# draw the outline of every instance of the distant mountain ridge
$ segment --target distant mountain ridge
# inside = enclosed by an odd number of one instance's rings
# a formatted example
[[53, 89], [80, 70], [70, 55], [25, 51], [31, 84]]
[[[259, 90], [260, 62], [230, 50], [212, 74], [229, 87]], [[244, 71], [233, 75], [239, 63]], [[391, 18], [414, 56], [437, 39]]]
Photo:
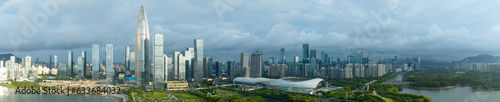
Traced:
[[483, 54], [475, 56], [465, 58], [465, 59], [458, 61], [461, 62], [465, 62], [480, 63], [500, 63], [500, 56], [495, 56], [488, 54]]
[[[11, 55], [12, 56], [14, 56], [16, 55], [14, 55], [10, 53], [6, 54], [0, 54], [0, 60], [3, 60], [5, 64], [5, 61], [10, 60]], [[21, 58], [20, 58], [16, 56], [16, 60], [16, 63], [20, 63], [22, 61]]]

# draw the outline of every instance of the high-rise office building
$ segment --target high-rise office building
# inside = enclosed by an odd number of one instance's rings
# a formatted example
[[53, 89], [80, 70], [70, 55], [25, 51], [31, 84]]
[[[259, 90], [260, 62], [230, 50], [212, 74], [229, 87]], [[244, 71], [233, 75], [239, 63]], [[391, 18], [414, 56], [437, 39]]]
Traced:
[[105, 52], [106, 56], [105, 54], [106, 58], [106, 79], [109, 80], [113, 80], [114, 73], [113, 54], [113, 44], [106, 44], [106, 54]]
[[163, 71], [164, 75], [163, 73], [164, 76], [163, 77], [164, 81], [168, 81], [168, 79], [172, 77], [168, 76], [169, 75], [171, 74], [170, 71], [172, 68], [172, 56], [166, 56], [166, 54], [163, 54], [164, 62], [164, 68], [163, 66], [164, 70], [163, 69], [164, 73]]
[[262, 69], [263, 53], [261, 51], [257, 51], [253, 53], [252, 52], [251, 59], [251, 77], [261, 77], [262, 75]]
[[164, 86], [163, 82], [164, 80], [164, 64], [166, 64], [164, 60], [166, 56], [163, 53], [164, 49], [163, 42], [163, 34], [155, 34], [153, 38], [153, 84], [154, 90], [161, 91], [162, 91]]
[[217, 61], [217, 63], [216, 61], [214, 65], [215, 71], [215, 77], [218, 78], [223, 76], [221, 76], [222, 70], [223, 65], [222, 67], [223, 62]]
[[58, 68], [57, 65], [58, 67], [57, 59], [58, 59], [56, 54], [55, 56], [54, 54], [54, 67], [57, 68]]
[[310, 50], [309, 54], [310, 52], [309, 62], [312, 62], [314, 61], [312, 61], [314, 58], [315, 62], [314, 60], [315, 63], [319, 63], [316, 61], [317, 60], [316, 56], [317, 58], [316, 54], [316, 50]]
[[304, 43], [303, 46], [303, 54], [302, 52], [303, 58], [303, 62], [301, 63], [309, 63], [310, 58], [309, 60], [310, 55], [309, 50], [309, 44], [308, 43]]
[[249, 60], [249, 54], [247, 53], [241, 53], [240, 62], [240, 66], [242, 71], [240, 71], [242, 76], [245, 77], [250, 77], [250, 73]]
[[96, 80], [99, 79], [100, 75], [99, 74], [99, 66], [100, 68], [99, 59], [99, 44], [93, 44], [92, 47], [92, 79]]
[[125, 66], [125, 70], [129, 71], [130, 69], [130, 47], [126, 47], [125, 50], [125, 60], [124, 64]]
[[53, 58], [50, 54], [49, 56], [49, 62], [47, 66], [48, 67], [51, 69], [52, 68], [54, 68], [53, 62]]
[[135, 75], [138, 87], [139, 86], [146, 86], [150, 79], [150, 65], [151, 67], [150, 58], [150, 47], [149, 42], [150, 44], [148, 23], [146, 13], [144, 8], [142, 4], [141, 6], [137, 23], [136, 41], [135, 52], [136, 52], [135, 56], [136, 70]]
[[285, 64], [286, 63], [285, 56], [285, 48], [281, 48], [281, 51], [280, 56], [281, 54], [280, 59], [280, 64]]
[[174, 51], [173, 54], [173, 67], [172, 72], [173, 72], [172, 76], [173, 74], [173, 79], [180, 79], [178, 78], [179, 74], [178, 76], [179, 70], [179, 63], [178, 56], [182, 54], [178, 51]]
[[62, 64], [59, 64], [57, 70], [58, 68], [57, 72], [58, 70], [57, 74], [58, 72], [58, 78], [65, 79], [67, 79], [67, 74], [66, 76], [67, 72], [66, 72], [68, 68], [67, 64], [63, 63], [60, 63]]
[[203, 60], [204, 48], [203, 39], [195, 39], [194, 42], [195, 49], [194, 54], [195, 52], [194, 59], [194, 67], [193, 65], [194, 73], [194, 81], [197, 82], [201, 82], [203, 81], [204, 73], [204, 67]]
[[69, 69], [67, 72], [67, 75], [71, 77], [73, 76], [73, 64], [74, 66], [73, 61], [73, 56], [74, 58], [73, 53], [73, 51], [69, 51], [68, 54], [68, 60], [67, 65]]
[[177, 58], [177, 66], [178, 64], [177, 69], [178, 70], [177, 73], [178, 77], [177, 75], [178, 80], [186, 80], [186, 75], [185, 68], [186, 62], [184, 57], [185, 56], [181, 54], [183, 53], [180, 53], [178, 54], [176, 60]]
[[212, 72], [213, 69], [211, 68], [213, 67], [212, 62], [212, 58], [208, 57], [204, 57], [203, 60], [203, 65], [204, 75], [203, 73], [205, 79], [206, 78], [211, 78]]
[[294, 62], [295, 64], [299, 63], [300, 59], [299, 60], [299, 56], [295, 56], [294, 58]]
[[77, 72], [78, 78], [85, 78], [84, 62], [83, 59], [84, 61], [83, 57], [78, 57], [77, 60], [77, 67], [78, 65]]
[[226, 65], [227, 67], [227, 71], [226, 71], [228, 74], [229, 78], [235, 78], [236, 76], [236, 62], [234, 61], [228, 61]]
[[24, 59], [24, 68], [28, 69], [29, 70], [33, 69], [31, 68], [32, 66], [32, 57], [30, 56], [26, 56]]
[[185, 64], [186, 74], [186, 80], [191, 81], [192, 81], [191, 78], [192, 80], [194, 76], [193, 75], [193, 65], [192, 65], [194, 62], [194, 48], [190, 47], [188, 48], [187, 49], [187, 50], [182, 52], [183, 56], [184, 55], [185, 62], [186, 66]]
[[129, 58], [130, 63], [129, 68], [131, 73], [135, 74], [136, 70], [136, 68], [135, 63], [136, 65], [135, 60], [135, 52], [130, 52], [130, 60]]
[[85, 78], [85, 74], [86, 75], [91, 73], [86, 73], [88, 72], [86, 71], [91, 69], [86, 67], [89, 67], [87, 66], [87, 62], [86, 57], [87, 59], [86, 54], [87, 56], [86, 51], [82, 51], [81, 55], [82, 59], [82, 61], [83, 65], [78, 65], [81, 66], [82, 66], [83, 70], [83, 77], [79, 77], [81, 78]]

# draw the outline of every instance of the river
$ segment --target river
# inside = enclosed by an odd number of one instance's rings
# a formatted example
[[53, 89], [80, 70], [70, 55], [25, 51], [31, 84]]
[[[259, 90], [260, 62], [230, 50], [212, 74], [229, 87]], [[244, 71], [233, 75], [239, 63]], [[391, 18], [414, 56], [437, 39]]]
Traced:
[[[414, 89], [406, 87], [403, 87], [403, 91], [399, 92], [402, 93], [409, 93], [422, 95], [426, 96], [430, 98], [432, 102], [500, 102], [500, 91], [474, 91], [469, 87], [457, 87], [449, 89], [432, 90]], [[393, 81], [402, 81], [403, 77], [403, 75], [398, 75], [396, 79]]]
[[0, 102], [116, 102], [120, 101], [113, 97], [103, 97], [91, 95], [68, 95], [70, 96], [64, 95], [57, 95], [37, 94], [15, 94], [15, 89], [9, 89], [5, 87], [1, 86], [0, 87]]

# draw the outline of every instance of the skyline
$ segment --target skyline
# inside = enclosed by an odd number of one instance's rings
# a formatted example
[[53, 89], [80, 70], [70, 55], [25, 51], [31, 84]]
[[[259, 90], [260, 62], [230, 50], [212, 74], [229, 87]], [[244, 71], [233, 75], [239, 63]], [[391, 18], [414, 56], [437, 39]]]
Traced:
[[[384, 2], [367, 3], [352, 1], [337, 1], [333, 2], [313, 1], [306, 2], [302, 1], [244, 1], [230, 5], [233, 10], [221, 14], [217, 13], [227, 8], [217, 9], [213, 6], [222, 2], [218, 0], [194, 2], [186, 1], [162, 1], [152, 2], [144, 1], [145, 7], [148, 11], [150, 28], [152, 34], [160, 33], [165, 35], [165, 53], [170, 57], [173, 51], [182, 51], [189, 47], [193, 47], [192, 40], [198, 38], [205, 39], [204, 56], [211, 57], [215, 61], [239, 60], [240, 53], [245, 52], [249, 53], [260, 50], [264, 53], [263, 59], [280, 56], [280, 48], [285, 48], [287, 62], [292, 61], [294, 56], [298, 56], [302, 59], [301, 44], [309, 43], [310, 49], [319, 52], [324, 51], [333, 57], [345, 58], [351, 48], [370, 52], [370, 56], [375, 58], [380, 56], [389, 57], [395, 56], [406, 57], [422, 57], [422, 59], [457, 60], [473, 55], [486, 54], [498, 55], [499, 49], [488, 45], [490, 43], [498, 43], [493, 39], [499, 37], [495, 33], [500, 31], [500, 21], [495, 13], [500, 11], [490, 11], [491, 8], [497, 8], [494, 1], [477, 2], [471, 1], [438, 1], [433, 4], [442, 6], [429, 5], [422, 2], [409, 1], [399, 2], [400, 12], [389, 12], [391, 20], [386, 25], [381, 27], [381, 33], [376, 35], [357, 35], [357, 28], [364, 32], [363, 28], [374, 21], [377, 25], [377, 17], [371, 16], [373, 12], [377, 15], [383, 15], [386, 9], [392, 11], [390, 4], [397, 5], [398, 3]], [[58, 9], [54, 16], [48, 16], [46, 25], [39, 26], [34, 24], [39, 31], [25, 41], [14, 41], [6, 40], [13, 34], [21, 34], [24, 24], [21, 18], [25, 17], [30, 21], [39, 12], [45, 13], [39, 4], [51, 3], [51, 0], [44, 1], [0, 1], [0, 14], [5, 15], [5, 19], [0, 20], [0, 34], [8, 36], [0, 38], [0, 53], [12, 53], [21, 58], [28, 55], [48, 63], [48, 55], [59, 55], [59, 62], [64, 62], [68, 51], [78, 52], [83, 51], [90, 52], [93, 41], [101, 45], [114, 44], [115, 54], [114, 61], [123, 63], [126, 46], [134, 46], [134, 32], [137, 8], [140, 7], [140, 1], [126, 1], [122, 2], [104, 1], [97, 3], [97, 1], [75, 1], [59, 2]], [[290, 8], [298, 4], [306, 4], [300, 8]], [[105, 60], [104, 56], [100, 56], [100, 61]], [[105, 50], [100, 50], [100, 54], [104, 54]], [[472, 5], [483, 5], [476, 8]], [[14, 24], [8, 27], [4, 24]], [[346, 12], [344, 8], [350, 8]], [[96, 8], [85, 8], [90, 6]]]

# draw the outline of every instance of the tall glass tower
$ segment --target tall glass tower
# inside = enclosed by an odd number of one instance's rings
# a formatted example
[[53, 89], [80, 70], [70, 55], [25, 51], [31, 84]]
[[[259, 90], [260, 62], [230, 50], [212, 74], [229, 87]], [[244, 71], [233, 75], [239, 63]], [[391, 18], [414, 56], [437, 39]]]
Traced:
[[247, 53], [241, 53], [240, 62], [240, 66], [242, 71], [240, 71], [242, 76], [245, 77], [250, 77], [250, 72], [249, 68], [250, 70], [249, 63], [249, 54]]
[[73, 51], [69, 51], [68, 54], [68, 60], [67, 65], [69, 69], [67, 72], [67, 75], [71, 77], [72, 75], [73, 77]]
[[263, 53], [261, 51], [257, 51], [251, 54], [251, 70], [250, 77], [261, 77], [262, 75], [262, 69]]
[[86, 71], [83, 70], [84, 68], [83, 64], [84, 65], [83, 57], [78, 57], [77, 60], [77, 67], [78, 65], [77, 69], [77, 73], [75, 74], [79, 75], [76, 77], [80, 78], [84, 78], [85, 77], [84, 72]]
[[163, 90], [164, 84], [163, 85], [164, 78], [163, 80], [164, 74], [164, 56], [163, 52], [164, 48], [163, 43], [163, 34], [155, 34], [153, 38], [153, 57], [154, 55], [153, 62], [153, 81], [154, 85], [153, 83], [154, 90], [161, 91]]
[[149, 34], [148, 23], [146, 13], [144, 8], [142, 4], [141, 6], [137, 23], [136, 41], [135, 52], [136, 73], [135, 75], [138, 87], [139, 86], [146, 86], [142, 84], [146, 84], [149, 83], [150, 77], [150, 65], [151, 67], [150, 61], [150, 57]]
[[80, 77], [85, 78], [85, 74], [86, 75], [91, 73], [86, 73], [87, 71], [86, 72], [87, 68], [86, 70], [87, 66], [87, 64], [86, 57], [87, 59], [86, 55], [86, 51], [82, 51], [81, 55], [82, 59], [82, 63], [84, 63], [82, 65], [78, 65], [78, 66], [82, 66], [83, 74], [81, 75], [84, 75]]
[[100, 68], [99, 61], [99, 44], [93, 44], [92, 47], [92, 79], [96, 80], [99, 79], [100, 75], [99, 74], [99, 66]]
[[106, 64], [105, 62], [106, 66], [106, 80], [112, 80], [114, 75], [113, 57], [113, 44], [106, 44]]
[[281, 48], [281, 52], [280, 55], [281, 55], [279, 59], [280, 59], [280, 64], [285, 64], [286, 63], [285, 58], [285, 48]]
[[125, 64], [125, 70], [129, 71], [130, 69], [130, 47], [126, 47], [125, 50], [125, 61], [124, 66]]
[[309, 44], [308, 43], [304, 43], [303, 46], [303, 63], [309, 63], [309, 55], [310, 57], [309, 52]]
[[195, 39], [194, 42], [195, 49], [194, 50], [195, 53], [194, 58], [194, 68], [193, 66], [194, 72], [194, 81], [197, 82], [201, 82], [203, 81], [204, 73], [203, 68], [204, 70], [203, 59], [203, 54], [204, 48], [203, 43], [203, 39]]

